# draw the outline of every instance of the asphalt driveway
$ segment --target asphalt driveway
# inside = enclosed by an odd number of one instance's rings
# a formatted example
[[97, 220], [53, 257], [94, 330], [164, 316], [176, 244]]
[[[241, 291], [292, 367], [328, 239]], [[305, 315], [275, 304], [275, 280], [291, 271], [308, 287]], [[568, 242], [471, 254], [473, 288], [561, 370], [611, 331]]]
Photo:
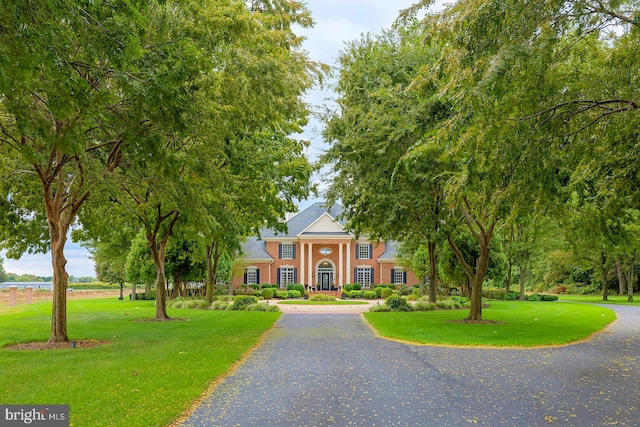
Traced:
[[474, 425], [497, 426], [640, 426], [638, 394], [640, 390], [640, 307], [609, 306], [618, 313], [619, 320], [606, 331], [587, 342], [565, 347], [525, 350], [460, 349], [408, 345], [376, 338], [359, 314], [284, 314], [259, 348], [231, 375], [230, 374], [181, 426], [465, 426]]

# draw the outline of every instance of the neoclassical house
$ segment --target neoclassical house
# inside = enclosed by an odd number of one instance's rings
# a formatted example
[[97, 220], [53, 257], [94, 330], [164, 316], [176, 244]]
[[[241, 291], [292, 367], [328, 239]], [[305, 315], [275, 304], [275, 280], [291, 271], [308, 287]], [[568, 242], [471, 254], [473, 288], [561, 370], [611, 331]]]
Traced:
[[243, 250], [243, 258], [239, 260], [244, 268], [237, 271], [233, 278], [233, 285], [235, 289], [242, 284], [278, 284], [282, 287], [297, 283], [304, 284], [306, 289], [317, 290], [341, 290], [346, 284], [359, 283], [364, 289], [376, 284], [388, 283], [413, 285], [418, 282], [414, 274], [401, 266], [397, 261], [395, 247], [391, 242], [373, 243], [364, 238], [357, 238], [345, 230], [343, 221], [337, 219], [344, 209], [340, 205], [335, 205], [329, 208], [323, 203], [316, 203], [286, 221], [288, 232], [264, 231], [260, 239], [251, 237], [245, 244]]

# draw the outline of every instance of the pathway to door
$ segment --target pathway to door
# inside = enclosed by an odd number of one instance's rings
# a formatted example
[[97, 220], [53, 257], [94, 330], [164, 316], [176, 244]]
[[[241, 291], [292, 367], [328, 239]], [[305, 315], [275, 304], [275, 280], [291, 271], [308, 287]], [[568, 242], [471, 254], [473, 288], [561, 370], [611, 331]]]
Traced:
[[523, 350], [463, 349], [408, 345], [376, 338], [358, 314], [284, 314], [259, 348], [195, 410], [181, 426], [431, 426], [549, 426], [639, 426], [640, 420], [637, 393], [640, 387], [640, 307], [609, 306], [617, 311], [620, 320], [606, 331], [587, 342], [564, 347]]

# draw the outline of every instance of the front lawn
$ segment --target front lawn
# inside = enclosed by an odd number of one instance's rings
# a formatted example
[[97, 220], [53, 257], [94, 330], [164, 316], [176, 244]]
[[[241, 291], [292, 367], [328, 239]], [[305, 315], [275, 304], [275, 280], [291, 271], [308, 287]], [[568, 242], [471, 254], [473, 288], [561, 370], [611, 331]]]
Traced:
[[281, 313], [236, 311], [216, 311], [169, 309], [168, 315], [185, 320], [166, 322], [143, 322], [134, 320], [154, 318], [154, 301], [125, 301], [100, 299], [68, 301], [68, 333], [71, 340], [91, 339], [109, 341], [105, 346], [60, 350], [12, 350], [4, 348], [7, 344], [47, 340], [50, 327], [51, 303], [37, 303], [4, 310], [0, 316], [0, 387], [3, 404], [70, 404], [70, 422], [72, 426], [166, 426], [181, 414], [206, 390], [213, 380], [224, 374], [250, 350], [279, 317]]
[[454, 323], [450, 321], [464, 319], [468, 313], [468, 309], [413, 312], [386, 312], [364, 313], [365, 318], [374, 329], [383, 337], [422, 344], [459, 346], [510, 347], [530, 347], [566, 344], [584, 339], [597, 332], [616, 319], [615, 313], [610, 309], [592, 305], [572, 303], [503, 301], [491, 301], [489, 307], [483, 309], [483, 320], [495, 322], [480, 324]]

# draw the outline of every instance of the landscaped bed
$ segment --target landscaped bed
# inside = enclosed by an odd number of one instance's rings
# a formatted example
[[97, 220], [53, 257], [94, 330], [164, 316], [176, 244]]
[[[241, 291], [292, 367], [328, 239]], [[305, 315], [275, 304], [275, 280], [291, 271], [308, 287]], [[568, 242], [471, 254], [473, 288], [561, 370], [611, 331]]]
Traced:
[[367, 301], [349, 300], [320, 301], [300, 300], [285, 300], [277, 302], [277, 304], [294, 305], [366, 305], [370, 304]]

